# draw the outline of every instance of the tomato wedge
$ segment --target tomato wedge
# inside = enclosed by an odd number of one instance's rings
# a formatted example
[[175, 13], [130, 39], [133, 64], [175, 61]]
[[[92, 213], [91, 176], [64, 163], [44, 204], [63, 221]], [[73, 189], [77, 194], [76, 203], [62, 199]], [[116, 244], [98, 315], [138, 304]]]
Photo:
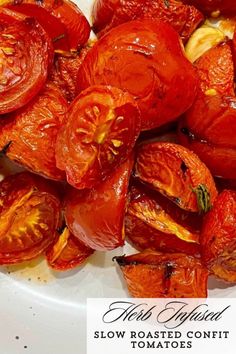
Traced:
[[71, 50], [76, 51], [88, 41], [90, 34], [90, 26], [87, 20], [76, 4], [68, 0], [45, 0], [41, 1], [33, 0], [3, 0], [3, 5], [12, 10], [36, 19], [45, 30], [53, 41], [55, 49], [64, 51]]
[[0, 238], [0, 264], [8, 264], [21, 262], [35, 258], [44, 251], [52, 244], [57, 234], [57, 230], [61, 224], [60, 201], [55, 191], [48, 182], [39, 177], [24, 172], [19, 174], [7, 177], [0, 184], [0, 217], [1, 221]]
[[182, 253], [162, 253], [151, 251], [146, 251], [141, 253], [127, 256], [116, 257], [116, 261], [120, 267], [127, 284], [128, 289], [131, 296], [141, 298], [207, 298], [207, 288], [208, 272], [206, 268], [202, 265], [200, 260], [191, 256], [188, 256]]
[[216, 199], [217, 193], [216, 187], [212, 176], [210, 172], [203, 162], [193, 152], [182, 146], [173, 143], [163, 142], [156, 142], [152, 143], [144, 143], [138, 148], [137, 159], [135, 167], [135, 176], [170, 199], [181, 208], [188, 211], [197, 212], [207, 212], [211, 207]]
[[184, 42], [189, 38], [192, 33], [204, 19], [203, 15], [193, 6], [184, 5], [181, 1], [171, 0], [166, 1], [162, 0], [96, 0], [93, 7], [92, 17], [93, 19], [93, 30], [101, 36], [107, 32], [112, 28], [129, 21], [137, 19], [139, 20], [145, 18], [158, 19], [171, 24], [180, 35]]
[[76, 267], [84, 263], [86, 260], [94, 251], [80, 242], [76, 237], [71, 234], [67, 227], [65, 228], [61, 234], [54, 242], [46, 252], [46, 256], [48, 264], [51, 268], [60, 271], [65, 271]]
[[31, 100], [39, 91], [43, 86], [46, 80], [48, 73], [48, 69], [52, 62], [53, 56], [53, 50], [51, 41], [44, 29], [33, 19], [13, 12], [7, 9], [0, 7], [0, 61], [1, 65], [0, 76], [0, 114], [13, 111], [23, 106]]
[[94, 186], [109, 176], [115, 167], [121, 164], [128, 156], [131, 152], [140, 131], [140, 114], [137, 105], [130, 95], [116, 88], [105, 86], [95, 86], [86, 90], [79, 95], [71, 105], [68, 114], [68, 119], [65, 126], [61, 128], [57, 139], [56, 150], [56, 159], [58, 168], [65, 170], [68, 183], [79, 189], [90, 188]]
[[65, 117], [68, 107], [67, 103], [57, 88], [51, 84], [47, 85], [40, 94], [29, 103], [21, 109], [12, 113], [0, 120], [0, 150], [4, 150], [7, 157], [34, 172], [55, 180], [64, 180], [65, 176], [64, 172], [56, 168], [55, 151], [56, 138], [60, 128], [65, 121]]
[[127, 197], [129, 180], [133, 164], [133, 158], [130, 158], [116, 169], [110, 177], [106, 181], [101, 183], [93, 189], [81, 191], [71, 189], [66, 197], [65, 206], [65, 215], [66, 223], [71, 233], [83, 243], [93, 249], [101, 251], [111, 250], [124, 244], [124, 218], [125, 214]]

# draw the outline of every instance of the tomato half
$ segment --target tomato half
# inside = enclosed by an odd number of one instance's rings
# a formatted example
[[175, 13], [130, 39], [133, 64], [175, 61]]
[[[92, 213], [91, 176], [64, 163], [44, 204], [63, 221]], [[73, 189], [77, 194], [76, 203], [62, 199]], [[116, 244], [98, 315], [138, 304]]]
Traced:
[[138, 20], [146, 18], [158, 19], [171, 24], [176, 31], [180, 34], [181, 38], [185, 41], [189, 38], [192, 33], [204, 19], [203, 15], [193, 6], [184, 5], [182, 2], [174, 0], [164, 1], [166, 0], [96, 0], [94, 4], [92, 13], [93, 23], [93, 28], [100, 36], [106, 33], [112, 28], [129, 21], [138, 19]]
[[56, 159], [58, 168], [65, 170], [68, 183], [79, 189], [90, 188], [97, 184], [109, 176], [115, 167], [121, 164], [128, 156], [132, 150], [140, 131], [140, 114], [137, 106], [131, 95], [116, 88], [105, 86], [94, 86], [81, 93], [70, 106], [67, 123], [60, 131], [57, 139], [56, 150]]
[[202, 265], [200, 260], [191, 256], [188, 256], [182, 253], [162, 253], [151, 251], [146, 251], [141, 253], [127, 256], [116, 257], [116, 261], [120, 267], [127, 284], [128, 289], [131, 296], [141, 298], [207, 298], [207, 288], [208, 272], [206, 268]]
[[124, 218], [125, 214], [129, 180], [134, 160], [130, 158], [113, 172], [113, 173], [105, 182], [101, 182], [97, 187], [89, 190], [80, 191], [72, 189], [66, 197], [65, 206], [65, 216], [67, 225], [72, 234], [77, 237], [80, 241], [93, 249], [101, 251], [111, 250], [124, 244]]
[[76, 4], [68, 0], [45, 0], [41, 1], [33, 0], [3, 0], [3, 5], [12, 10], [35, 18], [45, 30], [53, 41], [55, 49], [64, 50], [76, 50], [82, 46], [88, 41], [90, 34], [90, 26], [87, 20]]
[[149, 190], [142, 185], [137, 183], [133, 185], [129, 194], [129, 203], [127, 209], [125, 221], [125, 235], [131, 240], [135, 247], [142, 250], [149, 249], [171, 252], [184, 252], [190, 254], [200, 254], [199, 243], [199, 235], [201, 223], [201, 219], [198, 215], [184, 211], [160, 194], [153, 191]]
[[141, 144], [137, 153], [137, 160], [135, 166], [135, 176], [170, 199], [181, 208], [188, 211], [199, 212], [207, 212], [213, 204], [217, 196], [217, 192], [213, 178], [210, 172], [203, 162], [193, 152], [182, 146], [173, 143], [163, 142]]
[[202, 251], [202, 258], [207, 265], [210, 271], [220, 278], [230, 282], [236, 282], [236, 227], [235, 229], [236, 221], [236, 191], [224, 190], [218, 197], [213, 208], [205, 217], [200, 240]]
[[57, 180], [64, 180], [65, 176], [64, 172], [56, 168], [55, 151], [56, 138], [60, 128], [64, 123], [68, 105], [58, 89], [53, 84], [47, 84], [41, 93], [29, 103], [21, 109], [6, 116], [0, 120], [0, 150], [7, 146], [5, 155], [15, 162], [19, 163], [28, 169], [45, 177]]
[[56, 270], [63, 271], [71, 269], [83, 264], [87, 259], [94, 251], [80, 242], [77, 238], [73, 236], [66, 227], [61, 234], [54, 242], [49, 248], [46, 253], [46, 256], [48, 264], [51, 268]]
[[61, 224], [60, 201], [57, 196], [56, 192], [52, 189], [51, 185], [41, 178], [24, 172], [19, 174], [7, 177], [0, 184], [0, 217], [1, 221], [0, 238], [0, 264], [5, 264], [16, 263], [32, 259], [36, 257], [44, 251], [52, 244], [56, 236], [58, 228]]
[[53, 50], [51, 41], [47, 34], [44, 30], [35, 20], [13, 12], [7, 9], [0, 7], [0, 61], [1, 65], [0, 78], [0, 92], [1, 96], [0, 103], [0, 114], [13, 111], [21, 107], [30, 101], [39, 91], [43, 86], [46, 80], [49, 66], [51, 65], [53, 57]]
[[103, 84], [108, 84], [122, 89], [129, 92], [135, 99], [141, 111], [142, 123], [142, 130], [146, 130], [154, 128], [175, 120], [191, 106], [196, 95], [197, 83], [197, 79], [195, 71], [192, 65], [185, 56], [177, 32], [168, 24], [160, 21], [145, 20], [141, 21], [131, 21], [121, 25], [113, 29], [97, 41], [88, 53], [80, 68], [77, 80], [79, 90], [83, 90], [92, 85]]
[[231, 14], [236, 14], [236, 5], [235, 0], [183, 0], [184, 3], [190, 4], [195, 6], [205, 13], [210, 14], [215, 11], [219, 11], [224, 14], [233, 15]]

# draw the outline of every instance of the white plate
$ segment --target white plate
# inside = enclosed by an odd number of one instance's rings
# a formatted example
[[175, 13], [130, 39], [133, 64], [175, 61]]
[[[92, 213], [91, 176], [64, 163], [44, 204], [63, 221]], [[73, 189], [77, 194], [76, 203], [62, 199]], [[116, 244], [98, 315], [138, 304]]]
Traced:
[[[112, 261], [112, 256], [133, 253], [130, 245], [124, 247], [108, 253], [97, 253], [93, 255], [85, 266], [65, 273], [59, 273], [50, 271], [42, 259], [18, 266], [0, 267], [0, 312], [1, 316], [0, 327], [0, 354], [85, 354], [86, 332], [86, 298], [91, 297], [127, 297], [128, 295], [117, 270]], [[209, 286], [209, 297], [236, 297], [236, 287], [228, 286], [210, 279]], [[90, 20], [90, 10], [93, 0], [77, 0], [76, 2]], [[0, 159], [0, 164], [4, 163], [4, 170], [10, 172], [16, 168]], [[0, 165], [0, 175], [2, 170]]]

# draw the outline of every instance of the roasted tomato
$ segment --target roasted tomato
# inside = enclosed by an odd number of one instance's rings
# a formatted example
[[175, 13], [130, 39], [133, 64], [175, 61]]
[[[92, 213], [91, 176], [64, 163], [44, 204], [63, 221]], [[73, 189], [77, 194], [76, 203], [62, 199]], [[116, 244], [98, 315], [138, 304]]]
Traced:
[[48, 68], [52, 61], [53, 55], [53, 50], [51, 41], [47, 34], [44, 30], [35, 20], [13, 12], [7, 9], [0, 7], [0, 61], [1, 65], [0, 76], [0, 91], [1, 95], [0, 104], [0, 114], [10, 112], [19, 108], [26, 104], [36, 95], [43, 86], [46, 80], [48, 72]]
[[89, 256], [93, 253], [93, 250], [89, 248], [83, 244], [74, 236], [70, 232], [66, 227], [61, 234], [54, 242], [47, 251], [46, 254], [47, 261], [50, 267], [56, 270], [63, 271], [71, 269], [84, 263]]
[[155, 142], [153, 143], [145, 143], [139, 146], [137, 154], [137, 160], [135, 166], [135, 176], [170, 199], [181, 208], [189, 211], [198, 212], [206, 212], [210, 209], [216, 198], [217, 192], [214, 181], [209, 170], [194, 153], [182, 146], [173, 143], [163, 142]]
[[1, 221], [0, 238], [0, 264], [5, 264], [16, 263], [32, 259], [46, 250], [48, 246], [52, 244], [56, 236], [58, 227], [60, 227], [61, 220], [60, 211], [60, 202], [55, 192], [48, 182], [37, 176], [24, 172], [19, 174], [7, 177], [0, 184], [0, 217]]
[[94, 86], [81, 93], [72, 104], [69, 110], [66, 126], [62, 127], [58, 136], [56, 148], [56, 154], [57, 166], [61, 169], [66, 171], [67, 179], [68, 183], [79, 189], [90, 188], [102, 181], [112, 172], [115, 167], [123, 162], [129, 155], [140, 132], [140, 115], [138, 107], [132, 97], [128, 94], [116, 88], [105, 86]]
[[208, 272], [206, 268], [202, 265], [200, 260], [190, 256], [180, 253], [163, 254], [158, 252], [150, 251], [146, 251], [141, 253], [125, 257], [126, 256], [116, 257], [116, 260], [120, 267], [127, 284], [128, 289], [131, 296], [141, 298], [203, 298], [207, 297], [207, 288]]
[[144, 20], [142, 21], [132, 21], [121, 25], [115, 28], [98, 40], [88, 53], [80, 68], [78, 76], [78, 89], [82, 90], [94, 84], [108, 84], [125, 90], [132, 94], [137, 102], [141, 111], [142, 121], [142, 130], [145, 130], [157, 127], [174, 120], [191, 106], [196, 95], [197, 79], [193, 65], [185, 58], [178, 34], [169, 24], [160, 21]]
[[137, 184], [132, 186], [129, 196], [130, 200], [128, 206], [125, 219], [125, 235], [131, 240], [135, 247], [142, 250], [148, 249], [159, 250], [169, 252], [183, 252], [191, 254], [199, 254], [199, 234], [201, 223], [201, 218], [196, 214], [189, 213], [179, 208], [173, 203], [155, 191], [150, 191], [143, 186]]
[[214, 175], [229, 178], [236, 179], [236, 142], [235, 138], [236, 130], [236, 98], [234, 92], [234, 73], [232, 53], [228, 43], [224, 43], [216, 47], [211, 49], [196, 62], [201, 82], [199, 92], [196, 100], [192, 107], [185, 115], [180, 125], [179, 134], [180, 142], [195, 152], [206, 164]]
[[236, 191], [224, 190], [218, 197], [213, 208], [205, 217], [200, 240], [202, 251], [202, 258], [212, 273], [213, 272], [218, 277], [230, 282], [236, 282], [236, 208]]
[[34, 172], [55, 180], [64, 180], [65, 176], [64, 172], [56, 168], [55, 149], [56, 139], [59, 129], [63, 124], [65, 120], [65, 115], [67, 111], [67, 103], [58, 89], [53, 84], [48, 84], [40, 94], [24, 107], [19, 110], [5, 116], [0, 121], [0, 150], [5, 150], [5, 155], [19, 164]]
[[191, 34], [203, 20], [203, 16], [195, 7], [191, 6], [185, 5], [179, 1], [173, 0], [143, 0], [96, 0], [94, 4], [92, 15], [93, 19], [93, 30], [101, 36], [112, 28], [129, 21], [134, 20], [139, 20], [144, 18], [159, 19], [172, 25], [185, 42], [189, 38]]
[[114, 171], [112, 175], [106, 181], [101, 183], [95, 188], [90, 190], [78, 191], [71, 189], [67, 196], [65, 204], [65, 214], [66, 222], [71, 232], [82, 242], [93, 249], [103, 251], [110, 250], [123, 245], [124, 241], [124, 219], [126, 207], [126, 200], [128, 189], [129, 180], [134, 159], [130, 158]]
[[44, 0], [40, 1], [36, 0], [3, 0], [3, 5], [10, 9], [34, 18], [38, 21], [48, 34], [53, 41], [55, 49], [64, 50], [76, 50], [88, 41], [90, 34], [90, 26], [87, 20], [80, 10], [77, 5], [68, 0]]
[[219, 11], [224, 14], [228, 14], [233, 15], [231, 14], [236, 14], [236, 4], [235, 0], [181, 0], [185, 3], [190, 4], [195, 6], [205, 13], [209, 15], [210, 14]]
[[68, 102], [74, 100], [77, 95], [76, 78], [77, 77], [79, 68], [82, 63], [85, 56], [90, 48], [91, 47], [86, 47], [81, 50], [79, 54], [75, 53], [68, 52], [68, 56], [57, 55], [54, 62], [53, 68], [50, 74], [50, 78], [49, 80], [53, 82], [61, 91]]

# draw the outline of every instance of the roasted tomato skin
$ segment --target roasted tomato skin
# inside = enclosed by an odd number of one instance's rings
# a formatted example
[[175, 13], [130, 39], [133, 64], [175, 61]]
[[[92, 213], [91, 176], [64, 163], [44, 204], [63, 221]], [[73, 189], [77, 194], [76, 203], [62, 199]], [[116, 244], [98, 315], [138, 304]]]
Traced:
[[184, 41], [188, 39], [192, 33], [204, 19], [203, 15], [198, 10], [192, 6], [187, 6], [176, 0], [168, 0], [168, 6], [164, 0], [121, 0], [96, 0], [94, 4], [92, 13], [93, 23], [93, 28], [98, 35], [100, 36], [106, 33], [112, 28], [129, 21], [134, 20], [140, 20], [146, 18], [159, 19], [172, 25]]
[[170, 201], [159, 193], [149, 190], [144, 186], [136, 183], [130, 188], [129, 198], [129, 202], [126, 213], [125, 222], [125, 236], [128, 237], [135, 247], [142, 250], [149, 249], [167, 252], [183, 252], [189, 254], [200, 254], [199, 243], [199, 236], [201, 219], [198, 215], [186, 212], [176, 206]]
[[139, 146], [137, 153], [137, 157], [135, 167], [135, 176], [147, 184], [152, 188], [157, 190], [175, 203], [181, 208], [188, 211], [197, 212], [204, 212], [208, 211], [214, 202], [217, 195], [217, 192], [213, 178], [209, 170], [193, 152], [180, 145], [166, 142], [156, 142], [152, 143], [144, 143]]
[[71, 105], [68, 114], [68, 119], [65, 127], [62, 127], [58, 135], [56, 147], [56, 159], [58, 168], [65, 170], [68, 183], [78, 189], [91, 188], [109, 176], [114, 168], [121, 164], [128, 156], [132, 150], [140, 131], [140, 112], [133, 98], [127, 93], [113, 87], [103, 86], [94, 86], [81, 93]]
[[142, 124], [142, 130], [147, 130], [157, 127], [175, 120], [191, 106], [195, 97], [198, 82], [195, 71], [192, 65], [185, 57], [177, 32], [168, 24], [160, 21], [146, 20], [141, 21], [132, 21], [121, 25], [113, 29], [101, 38], [91, 49], [85, 58], [80, 68], [77, 79], [79, 91], [84, 89], [92, 85], [103, 84], [115, 86], [127, 91], [132, 94], [138, 104], [141, 112]]
[[65, 176], [64, 172], [56, 168], [55, 151], [56, 138], [59, 130], [65, 121], [68, 105], [58, 89], [53, 84], [47, 84], [43, 91], [27, 105], [19, 110], [5, 116], [0, 121], [0, 150], [10, 144], [6, 150], [5, 155], [15, 162], [34, 172], [55, 180], [64, 180]]
[[52, 269], [60, 271], [64, 271], [69, 270], [78, 266], [82, 265], [87, 259], [94, 251], [80, 242], [75, 236], [71, 234], [67, 227], [65, 228], [61, 234], [55, 240], [53, 244], [47, 249], [46, 253], [46, 257], [48, 264]]
[[25, 172], [7, 177], [0, 183], [0, 216], [1, 220], [0, 241], [0, 264], [6, 264], [17, 263], [32, 259], [36, 257], [47, 249], [49, 245], [53, 243], [57, 233], [57, 229], [61, 226], [61, 221], [60, 202], [56, 190], [52, 187], [50, 183], [39, 177]]
[[116, 260], [120, 267], [127, 284], [128, 289], [131, 296], [139, 298], [207, 298], [207, 286], [208, 272], [206, 268], [202, 265], [200, 260], [191, 256], [188, 256], [182, 253], [162, 253], [151, 251], [146, 251], [141, 253], [129, 256], [116, 257]]
[[45, 83], [47, 76], [49, 67], [51, 66], [53, 57], [53, 50], [51, 41], [44, 29], [32, 18], [28, 18], [4, 8], [0, 7], [0, 45], [1, 49], [0, 56], [1, 65], [0, 84], [1, 97], [0, 104], [0, 114], [11, 112], [23, 106], [27, 103], [38, 93]]
[[236, 221], [236, 191], [229, 190], [225, 190], [220, 193], [212, 209], [205, 217], [201, 234], [200, 240], [203, 260], [213, 274], [220, 278], [230, 282], [236, 282], [236, 227], [235, 229]]
[[183, 0], [183, 2], [195, 6], [208, 15], [212, 13], [212, 12], [219, 11], [223, 14], [228, 14], [233, 15], [231, 14], [236, 14], [236, 4], [234, 0]]
[[180, 124], [179, 131], [180, 142], [187, 147], [195, 152], [209, 168], [214, 175], [226, 178], [236, 179], [236, 144], [235, 140], [236, 128], [236, 99], [234, 91], [234, 67], [230, 43], [223, 43], [211, 49], [200, 58], [196, 63], [200, 79], [200, 88], [196, 100], [191, 108], [184, 116]]
[[87, 20], [75, 3], [68, 0], [45, 0], [41, 1], [33, 0], [24, 0], [18, 1], [6, 0], [4, 6], [10, 9], [34, 18], [38, 21], [48, 34], [53, 41], [55, 50], [76, 50], [84, 45], [88, 41], [90, 34], [90, 26]]
[[130, 158], [114, 171], [112, 175], [104, 182], [102, 182], [96, 187], [90, 190], [78, 191], [71, 189], [66, 198], [65, 205], [65, 216], [67, 225], [70, 231], [83, 243], [92, 249], [101, 251], [110, 250], [123, 245], [124, 241], [123, 229], [129, 180], [133, 164], [133, 158]]

